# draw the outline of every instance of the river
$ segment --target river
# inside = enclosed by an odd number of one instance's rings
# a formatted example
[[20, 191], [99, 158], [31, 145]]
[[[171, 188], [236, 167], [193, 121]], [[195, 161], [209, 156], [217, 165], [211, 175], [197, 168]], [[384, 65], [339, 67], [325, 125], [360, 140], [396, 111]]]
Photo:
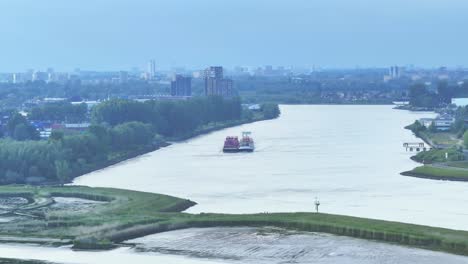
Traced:
[[[408, 158], [412, 155], [401, 146], [405, 142], [420, 142], [404, 126], [421, 117], [430, 117], [434, 114], [393, 110], [391, 106], [281, 106], [282, 115], [279, 119], [248, 124], [200, 136], [78, 178], [73, 183], [79, 185], [122, 188], [167, 194], [194, 200], [199, 204], [189, 209], [190, 213], [209, 212], [237, 213], [313, 211], [315, 196], [321, 200], [320, 212], [349, 215], [468, 230], [468, 212], [464, 209], [468, 201], [468, 183], [460, 182], [435, 181], [401, 176], [400, 172], [411, 169], [417, 165]], [[136, 240], [143, 245], [134, 249], [123, 248], [113, 251], [97, 253], [75, 252], [77, 263], [98, 263], [107, 257], [122, 260], [127, 258], [138, 263], [145, 263], [146, 258], [167, 263], [190, 263], [205, 261], [225, 263], [264, 263], [282, 263], [287, 262], [308, 263], [313, 260], [318, 262], [318, 256], [334, 256], [331, 262], [324, 261], [316, 263], [445, 263], [468, 263], [465, 258], [452, 255], [334, 236], [290, 234], [281, 240], [272, 239], [252, 258], [246, 256], [250, 249], [238, 245], [253, 243], [260, 238], [275, 236], [271, 234], [264, 236], [257, 235], [253, 239], [251, 229], [231, 229], [225, 228], [208, 231], [198, 230], [185, 230], [150, 236]], [[220, 151], [226, 135], [237, 135], [246, 130], [252, 132], [258, 149], [253, 153], [225, 154]], [[61, 262], [60, 255], [69, 249], [50, 249], [48, 260]], [[0, 256], [8, 255], [18, 248], [0, 246]], [[302, 249], [306, 252], [300, 260], [286, 253]], [[239, 244], [237, 237], [249, 237]], [[187, 237], [182, 246], [178, 237]]]

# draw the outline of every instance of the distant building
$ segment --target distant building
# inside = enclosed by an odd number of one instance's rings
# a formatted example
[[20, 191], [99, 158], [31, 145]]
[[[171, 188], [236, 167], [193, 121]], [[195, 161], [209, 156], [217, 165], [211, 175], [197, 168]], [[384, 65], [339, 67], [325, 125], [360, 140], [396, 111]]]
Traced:
[[67, 98], [50, 97], [49, 97], [45, 98], [44, 98], [42, 102], [45, 103], [54, 103], [63, 102], [67, 101]]
[[419, 121], [419, 123], [427, 128], [433, 123], [434, 119], [432, 118], [421, 118], [417, 121]]
[[436, 129], [437, 130], [442, 131], [446, 131], [450, 130], [452, 125], [454, 124], [455, 120], [453, 117], [449, 116], [438, 116], [434, 121], [434, 125]]
[[468, 106], [468, 98], [452, 98], [452, 99], [451, 103], [457, 106], [458, 107], [464, 107]]
[[20, 73], [14, 73], [12, 77], [12, 80], [13, 84], [16, 84], [24, 82], [24, 78], [23, 78], [24, 76]]
[[448, 115], [440, 115], [434, 119], [430, 118], [423, 118], [419, 119], [420, 123], [427, 128], [429, 128], [432, 124], [436, 130], [441, 131], [446, 131], [450, 130], [452, 125], [454, 124], [455, 120], [452, 116]]
[[230, 79], [225, 79], [223, 75], [223, 68], [219, 66], [213, 66], [205, 69], [205, 95], [208, 96], [213, 95], [217, 95], [225, 97], [229, 97], [233, 95], [233, 81]]
[[401, 74], [401, 68], [398, 66], [391, 66], [389, 70], [389, 74], [390, 78], [395, 79], [396, 79], [400, 78]]
[[191, 77], [185, 77], [181, 75], [176, 75], [172, 81], [171, 84], [171, 96], [191, 96]]
[[89, 112], [92, 108], [101, 103], [100, 101], [88, 101], [84, 100], [86, 101], [72, 102], [70, 103], [73, 105], [87, 104], [86, 105]]
[[127, 83], [128, 81], [128, 72], [126, 71], [120, 71], [119, 74], [119, 82], [122, 83]]
[[252, 105], [247, 105], [247, 109], [251, 110], [252, 111], [260, 111], [261, 109], [261, 108], [260, 104], [250, 104]]
[[32, 81], [47, 81], [48, 79], [48, 73], [44, 72], [36, 71], [32, 74]]
[[156, 64], [155, 60], [151, 60], [148, 62], [147, 75], [148, 76], [146, 76], [148, 80], [154, 80], [156, 76]]

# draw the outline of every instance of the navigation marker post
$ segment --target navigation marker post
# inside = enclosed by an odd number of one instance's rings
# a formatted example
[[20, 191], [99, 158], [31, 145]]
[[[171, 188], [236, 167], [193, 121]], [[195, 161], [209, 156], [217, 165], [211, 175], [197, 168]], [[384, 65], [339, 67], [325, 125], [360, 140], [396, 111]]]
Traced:
[[320, 212], [318, 210], [320, 203], [320, 202], [316, 196], [315, 200], [314, 204], [315, 204], [316, 213]]

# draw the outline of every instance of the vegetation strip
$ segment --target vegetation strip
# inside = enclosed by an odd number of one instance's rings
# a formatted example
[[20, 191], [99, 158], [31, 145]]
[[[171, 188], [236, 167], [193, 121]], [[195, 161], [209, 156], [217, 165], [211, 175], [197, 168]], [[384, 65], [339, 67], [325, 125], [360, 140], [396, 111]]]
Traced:
[[370, 219], [318, 213], [287, 213], [234, 215], [224, 214], [189, 214], [181, 212], [194, 205], [192, 201], [164, 195], [108, 188], [94, 188], [79, 186], [53, 187], [9, 186], [2, 186], [0, 190], [0, 195], [7, 194], [17, 198], [19, 194], [28, 194], [35, 199], [62, 197], [86, 199], [95, 202], [82, 207], [74, 202], [71, 208], [57, 202], [45, 208], [28, 208], [23, 211], [38, 217], [33, 218], [25, 216], [10, 222], [1, 223], [0, 236], [7, 237], [11, 241], [28, 243], [34, 241], [40, 244], [55, 244], [72, 243], [76, 249], [109, 249], [126, 240], [160, 232], [195, 227], [220, 227], [249, 226], [256, 227], [271, 226], [302, 231], [320, 232], [393, 243], [464, 255], [468, 255], [468, 232], [432, 227]]
[[401, 175], [422, 178], [439, 180], [462, 181], [468, 181], [468, 170], [461, 170], [458, 168], [438, 167], [427, 165], [418, 167], [410, 171], [402, 172]]

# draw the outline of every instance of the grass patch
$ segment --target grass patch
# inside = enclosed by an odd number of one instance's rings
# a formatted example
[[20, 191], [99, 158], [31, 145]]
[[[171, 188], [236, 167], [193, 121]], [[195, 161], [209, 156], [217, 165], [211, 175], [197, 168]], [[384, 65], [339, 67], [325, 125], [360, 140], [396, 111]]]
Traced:
[[446, 163], [446, 165], [451, 167], [460, 168], [468, 169], [468, 161], [463, 161], [459, 162], [450, 162]]
[[434, 133], [424, 132], [434, 143], [444, 145], [457, 145], [461, 143], [462, 142], [458, 139], [457, 139], [455, 134], [447, 132], [438, 132]]
[[419, 132], [422, 137], [427, 139], [436, 145], [447, 146], [461, 146], [462, 144], [462, 140], [458, 139], [456, 135], [456, 134], [448, 132], [430, 132], [426, 130], [425, 131], [421, 131]]
[[50, 262], [39, 261], [37, 260], [22, 260], [16, 259], [0, 258], [0, 263], [3, 264], [54, 264]]
[[418, 154], [412, 157], [413, 160], [426, 164], [434, 163], [436, 162], [457, 161], [461, 161], [465, 159], [464, 155], [461, 151], [454, 147], [450, 147], [452, 148], [444, 149], [434, 149], [426, 151], [419, 152]]
[[414, 169], [410, 171], [402, 173], [403, 175], [410, 176], [425, 178], [439, 179], [444, 180], [449, 180], [468, 181], [468, 171], [454, 169], [442, 167], [437, 167], [431, 166], [425, 165], [427, 166], [421, 166]]

